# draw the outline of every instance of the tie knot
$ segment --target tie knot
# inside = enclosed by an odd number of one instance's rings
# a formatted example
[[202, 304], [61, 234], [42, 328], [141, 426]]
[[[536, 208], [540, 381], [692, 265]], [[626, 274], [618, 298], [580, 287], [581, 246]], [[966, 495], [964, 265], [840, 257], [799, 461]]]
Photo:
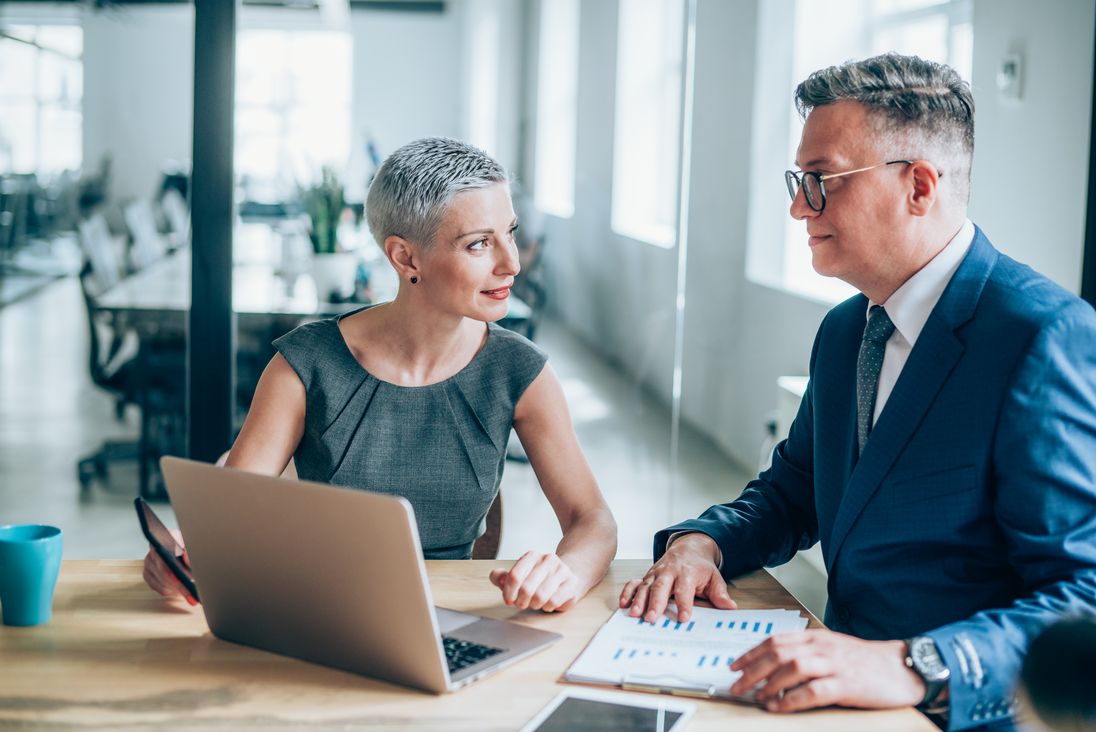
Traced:
[[870, 308], [868, 319], [864, 332], [863, 339], [869, 341], [880, 343], [886, 342], [894, 332], [895, 328], [893, 323], [882, 306], [876, 305]]

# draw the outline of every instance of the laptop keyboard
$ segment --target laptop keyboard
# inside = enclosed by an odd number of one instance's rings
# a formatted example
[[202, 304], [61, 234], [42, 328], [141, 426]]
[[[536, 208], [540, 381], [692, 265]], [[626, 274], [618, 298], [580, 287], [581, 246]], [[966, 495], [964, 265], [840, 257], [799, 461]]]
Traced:
[[502, 652], [502, 649], [496, 648], [446, 636], [442, 636], [442, 642], [449, 670], [451, 674]]

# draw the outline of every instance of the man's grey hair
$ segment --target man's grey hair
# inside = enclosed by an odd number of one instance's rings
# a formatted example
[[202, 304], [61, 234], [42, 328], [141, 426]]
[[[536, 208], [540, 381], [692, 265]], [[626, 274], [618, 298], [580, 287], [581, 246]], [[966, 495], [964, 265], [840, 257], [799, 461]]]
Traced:
[[485, 188], [497, 183], [509, 183], [508, 173], [500, 164], [480, 149], [460, 141], [448, 138], [432, 137], [417, 140], [400, 147], [383, 162], [370, 185], [366, 203], [366, 214], [369, 227], [376, 242], [383, 247], [385, 239], [395, 235], [425, 247], [431, 245], [449, 205], [457, 194], [467, 190]]
[[944, 176], [944, 182], [954, 180], [954, 200], [965, 203], [969, 198], [971, 161], [974, 147], [974, 101], [970, 87], [952, 67], [915, 57], [889, 53], [858, 61], [851, 61], [814, 72], [795, 89], [795, 103], [804, 120], [814, 108], [845, 100], [855, 101], [865, 105], [880, 137], [881, 151], [892, 159], [924, 159], [933, 163]]

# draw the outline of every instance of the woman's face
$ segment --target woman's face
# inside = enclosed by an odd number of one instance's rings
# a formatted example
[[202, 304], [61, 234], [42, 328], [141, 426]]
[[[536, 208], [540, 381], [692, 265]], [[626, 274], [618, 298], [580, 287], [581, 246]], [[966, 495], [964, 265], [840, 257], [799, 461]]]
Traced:
[[517, 224], [507, 185], [500, 183], [486, 188], [469, 190], [457, 194], [450, 203], [432, 246], [423, 251], [421, 261], [421, 280], [414, 287], [422, 288], [422, 294], [442, 310], [481, 321], [496, 321], [506, 314], [510, 288], [520, 268], [514, 234]]

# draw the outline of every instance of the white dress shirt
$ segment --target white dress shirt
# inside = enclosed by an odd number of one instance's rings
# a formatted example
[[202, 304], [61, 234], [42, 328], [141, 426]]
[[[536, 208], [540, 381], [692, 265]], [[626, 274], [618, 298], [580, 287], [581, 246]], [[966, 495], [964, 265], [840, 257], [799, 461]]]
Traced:
[[[886, 345], [879, 380], [873, 418], [873, 424], [879, 417], [919, 336], [931, 313], [973, 242], [975, 231], [973, 224], [968, 218], [957, 233], [938, 254], [897, 289], [883, 305], [895, 328]], [[679, 537], [690, 532], [676, 532], [667, 540], [667, 548]], [[722, 556], [717, 546], [717, 566], [722, 569]], [[876, 304], [869, 301], [869, 309]]]
[[[975, 231], [973, 223], [968, 219], [940, 253], [898, 288], [882, 305], [895, 327], [895, 331], [887, 341], [878, 383], [877, 393], [872, 423], [877, 421], [925, 324], [973, 241]], [[869, 301], [869, 309], [876, 304]]]

